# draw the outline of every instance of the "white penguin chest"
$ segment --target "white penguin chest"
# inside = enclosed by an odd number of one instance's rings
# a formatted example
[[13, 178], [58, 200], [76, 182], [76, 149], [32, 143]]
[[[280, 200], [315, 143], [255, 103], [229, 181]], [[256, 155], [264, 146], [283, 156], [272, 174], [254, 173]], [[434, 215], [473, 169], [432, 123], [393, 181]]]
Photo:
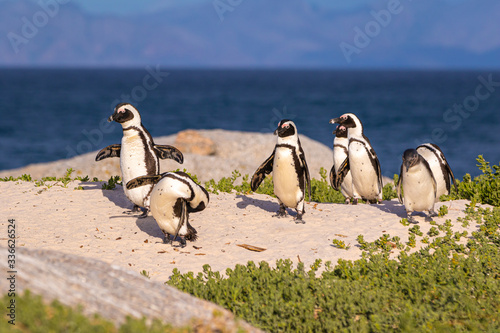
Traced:
[[[146, 147], [138, 134], [134, 135], [127, 135], [122, 138], [122, 142], [120, 156], [120, 162], [123, 184], [125, 184], [129, 181], [137, 177], [147, 175], [148, 173], [148, 169], [147, 162], [151, 163], [151, 161], [147, 161], [147, 151], [148, 147]], [[142, 207], [147, 206], [149, 200], [147, 197], [150, 192], [153, 185], [146, 185], [129, 190], [124, 187], [124, 191], [127, 197], [135, 204]], [[159, 172], [156, 167], [155, 167], [155, 173]]]
[[294, 208], [302, 195], [302, 192], [299, 185], [299, 176], [296, 169], [293, 152], [290, 148], [277, 148], [275, 154], [273, 165], [273, 171], [274, 193], [286, 206]]
[[365, 144], [353, 140], [349, 145], [349, 158], [350, 170], [352, 177], [353, 186], [354, 186], [353, 190], [361, 196], [367, 199], [372, 199], [379, 195], [380, 190], [379, 185], [378, 174], [372, 162], [372, 158], [367, 150]]
[[431, 175], [427, 169], [422, 165], [417, 165], [410, 168], [405, 174], [403, 178], [404, 205], [411, 211], [420, 211], [432, 209], [435, 203], [434, 188], [432, 181]]

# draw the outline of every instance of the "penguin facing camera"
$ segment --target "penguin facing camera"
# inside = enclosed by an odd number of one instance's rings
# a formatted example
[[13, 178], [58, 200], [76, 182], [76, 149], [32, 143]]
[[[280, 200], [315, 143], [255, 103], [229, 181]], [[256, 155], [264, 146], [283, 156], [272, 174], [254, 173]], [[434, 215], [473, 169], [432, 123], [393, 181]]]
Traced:
[[[112, 157], [119, 157], [123, 184], [139, 176], [153, 176], [159, 174], [160, 170], [159, 159], [172, 159], [181, 164], [183, 163], [183, 155], [177, 148], [167, 145], [155, 145], [152, 137], [142, 124], [140, 113], [133, 105], [126, 103], [120, 103], [115, 107], [113, 115], [109, 117], [108, 122], [115, 121], [121, 125], [123, 130], [123, 136], [120, 144], [114, 144], [106, 147], [99, 151], [95, 159], [97, 161]], [[150, 196], [154, 185], [150, 185], [139, 188], [135, 188], [130, 190], [124, 187], [124, 192], [127, 197], [134, 205], [132, 212], [140, 211], [140, 206], [146, 209], [140, 217], [146, 217], [150, 207]]]
[[285, 119], [280, 121], [277, 128], [273, 133], [278, 136], [276, 145], [271, 155], [261, 164], [252, 177], [251, 182], [251, 189], [255, 192], [267, 174], [272, 173], [273, 178], [274, 194], [277, 196], [280, 207], [276, 216], [281, 217], [286, 216], [286, 207], [296, 209], [297, 214], [295, 218], [295, 223], [306, 223], [301, 219], [305, 212], [304, 205], [306, 187], [311, 198], [311, 185], [309, 172], [304, 153], [298, 135], [296, 125], [290, 120]]
[[340, 191], [345, 198], [345, 203], [349, 204], [352, 197], [353, 197], [352, 186], [352, 176], [348, 168], [344, 168], [343, 171], [345, 174], [337, 176], [341, 165], [347, 159], [348, 155], [348, 143], [347, 132], [346, 128], [342, 126], [341, 128], [337, 127], [333, 133], [335, 136], [333, 143], [333, 165], [330, 171], [329, 177], [331, 186], [336, 190], [339, 190], [337, 182], [337, 177], [339, 177], [343, 180], [340, 183]]
[[350, 170], [352, 180], [352, 188], [353, 204], [357, 204], [359, 199], [364, 199], [372, 203], [382, 202], [382, 178], [379, 160], [369, 140], [364, 134], [363, 125], [357, 116], [351, 113], [346, 113], [340, 117], [330, 120], [331, 125], [336, 123], [340, 125], [338, 129], [347, 131], [348, 147], [347, 157], [337, 170], [336, 175], [334, 188], [339, 188]]
[[434, 210], [434, 206], [436, 201], [437, 185], [431, 169], [427, 161], [414, 149], [407, 149], [404, 153], [402, 158], [403, 162], [400, 169], [400, 173], [398, 182], [396, 186], [399, 202], [405, 205], [408, 221], [412, 223], [419, 223], [410, 215], [415, 211], [428, 211], [429, 214], [426, 220], [438, 215]]

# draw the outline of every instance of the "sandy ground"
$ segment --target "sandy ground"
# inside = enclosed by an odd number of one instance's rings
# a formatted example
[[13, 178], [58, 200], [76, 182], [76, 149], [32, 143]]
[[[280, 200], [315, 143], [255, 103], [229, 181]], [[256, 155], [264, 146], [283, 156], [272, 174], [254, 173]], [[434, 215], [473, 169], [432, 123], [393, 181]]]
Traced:
[[[290, 258], [296, 265], [300, 259], [308, 268], [317, 258], [336, 263], [339, 258], [358, 260], [361, 254], [356, 239], [361, 233], [367, 241], [372, 241], [385, 234], [399, 237], [405, 242], [408, 238], [408, 228], [399, 222], [405, 215], [404, 207], [395, 200], [384, 202], [380, 205], [306, 204], [305, 224], [295, 224], [292, 217], [296, 213], [289, 210], [292, 216], [282, 218], [272, 217], [279, 207], [275, 198], [264, 195], [211, 194], [209, 206], [203, 211], [189, 215], [191, 223], [198, 231], [199, 239], [183, 248], [162, 244], [162, 233], [152, 216], [142, 219], [123, 213], [132, 207], [119, 185], [113, 190], [101, 190], [102, 183], [88, 183], [72, 182], [65, 188], [58, 185], [51, 187], [37, 187], [31, 182], [0, 182], [0, 195], [3, 203], [0, 209], [2, 241], [6, 242], [7, 219], [16, 219], [17, 246], [48, 249], [94, 258], [138, 272], [146, 270], [154, 280], [165, 282], [176, 267], [182, 272], [200, 272], [204, 264], [209, 264], [214, 271], [221, 271], [249, 261], [259, 262], [263, 260], [273, 264], [278, 259]], [[464, 229], [455, 219], [464, 215], [466, 200], [436, 204], [436, 210], [443, 204], [449, 206], [449, 213], [443, 218], [435, 218], [436, 222], [443, 224], [447, 218], [454, 222], [453, 230], [460, 231]], [[349, 250], [339, 249], [332, 245], [332, 239], [339, 239], [351, 246]], [[432, 226], [420, 215], [416, 217], [423, 232], [427, 232]], [[253, 252], [238, 246], [238, 244], [247, 244], [267, 249], [262, 252]], [[469, 234], [478, 227], [472, 222], [468, 228]], [[82, 186], [85, 190], [75, 190], [76, 186]]]

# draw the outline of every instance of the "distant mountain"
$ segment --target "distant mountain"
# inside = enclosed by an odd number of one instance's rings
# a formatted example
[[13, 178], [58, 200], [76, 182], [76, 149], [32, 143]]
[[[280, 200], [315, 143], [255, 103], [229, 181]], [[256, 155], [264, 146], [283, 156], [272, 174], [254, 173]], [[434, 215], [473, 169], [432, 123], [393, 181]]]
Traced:
[[240, 5], [232, 7], [227, 0], [216, 0], [191, 6], [185, 5], [147, 14], [117, 16], [89, 14], [68, 0], [40, 0], [45, 9], [38, 3], [26, 0], [0, 2], [0, 66], [143, 66], [149, 64], [159, 64], [170, 67], [256, 67], [409, 68], [500, 68], [500, 2], [496, 0], [450, 2], [441, 0], [400, 1], [397, 7], [394, 0], [376, 1], [370, 6], [339, 12], [300, 0], [273, 1], [263, 0], [242, 1]]

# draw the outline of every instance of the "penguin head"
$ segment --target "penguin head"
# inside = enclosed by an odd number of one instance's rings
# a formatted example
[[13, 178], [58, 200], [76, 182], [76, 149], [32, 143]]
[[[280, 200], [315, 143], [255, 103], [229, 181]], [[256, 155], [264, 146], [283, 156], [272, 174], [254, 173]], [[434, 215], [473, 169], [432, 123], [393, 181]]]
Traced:
[[347, 138], [347, 130], [345, 126], [337, 126], [336, 130], [334, 131], [333, 132], [336, 138]]
[[330, 120], [330, 123], [333, 124], [337, 123], [338, 124], [345, 127], [347, 129], [351, 129], [348, 133], [354, 134], [361, 135], [363, 131], [363, 126], [361, 122], [357, 116], [355, 114], [351, 113], [346, 113], [339, 117]]
[[403, 159], [403, 165], [406, 169], [406, 173], [409, 169], [417, 164], [418, 164], [420, 155], [418, 154], [417, 150], [413, 149], [407, 149], [403, 154], [402, 161]]
[[121, 103], [115, 106], [114, 113], [108, 118], [108, 122], [115, 121], [123, 125], [121, 127], [127, 127], [135, 125], [136, 126], [140, 126], [141, 122], [141, 118], [139, 113], [137, 109], [132, 105], [128, 103]]
[[278, 135], [279, 138], [285, 138], [298, 135], [297, 134], [296, 127], [294, 123], [290, 120], [286, 119], [280, 121], [277, 128], [274, 132], [274, 135]]

